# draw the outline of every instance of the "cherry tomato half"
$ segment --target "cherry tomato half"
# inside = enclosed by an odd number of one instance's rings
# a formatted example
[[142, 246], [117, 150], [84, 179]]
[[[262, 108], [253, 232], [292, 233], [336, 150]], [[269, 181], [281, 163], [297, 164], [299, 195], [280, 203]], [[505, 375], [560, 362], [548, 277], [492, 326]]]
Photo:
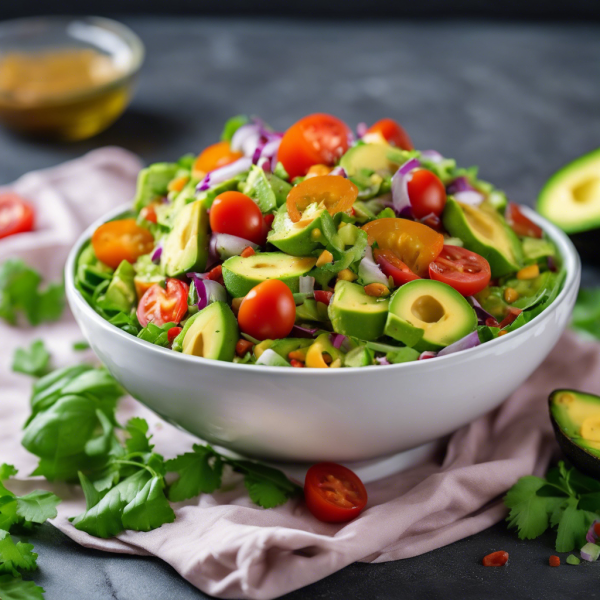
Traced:
[[542, 229], [527, 217], [523, 213], [518, 205], [512, 202], [509, 202], [506, 213], [506, 217], [509, 224], [515, 233], [520, 236], [525, 236], [537, 238], [542, 238], [543, 233]]
[[123, 219], [105, 223], [96, 229], [92, 237], [92, 245], [97, 258], [102, 262], [115, 269], [124, 260], [134, 264], [138, 257], [151, 251], [154, 245], [154, 238], [148, 230], [139, 226], [134, 219]]
[[187, 284], [176, 279], [167, 279], [164, 289], [160, 284], [153, 284], [144, 294], [140, 300], [137, 310], [137, 316], [141, 326], [145, 327], [151, 322], [158, 326], [171, 322], [178, 323], [182, 320], [188, 309], [187, 300], [189, 289]]
[[311, 166], [316, 164], [333, 165], [345, 153], [349, 146], [352, 134], [350, 128], [341, 120], [333, 116], [322, 113], [317, 113], [305, 117], [294, 124], [285, 132], [278, 150], [278, 159], [283, 165], [291, 179], [306, 175]]
[[10, 192], [0, 194], [0, 239], [14, 234], [32, 231], [34, 226], [34, 212], [32, 207], [19, 196]]
[[316, 302], [320, 302], [329, 305], [333, 296], [333, 292], [319, 290], [315, 290], [314, 293], [314, 298]]
[[443, 236], [424, 224], [400, 218], [381, 218], [365, 224], [362, 228], [368, 235], [368, 242], [371, 246], [376, 241], [380, 250], [389, 250], [415, 274], [421, 277], [425, 275], [430, 263], [441, 253], [444, 243]]
[[281, 280], [272, 279], [263, 282], [252, 288], [241, 303], [238, 314], [238, 321], [241, 331], [259, 340], [285, 338], [291, 331], [295, 322], [296, 310], [294, 298], [290, 289]]
[[367, 130], [367, 134], [374, 133], [378, 133], [390, 144], [405, 150], [412, 150], [414, 147], [406, 131], [394, 120], [389, 118], [385, 118], [376, 122]]
[[491, 270], [488, 261], [480, 255], [461, 247], [444, 245], [442, 252], [429, 266], [429, 274], [431, 279], [443, 282], [449, 285], [465, 296], [473, 295], [483, 290], [489, 283], [491, 276]]
[[360, 514], [367, 502], [367, 493], [364, 485], [358, 476], [348, 468], [338, 464], [325, 462], [314, 465], [307, 472], [304, 485], [304, 492], [306, 504], [311, 513], [318, 519], [325, 522], [343, 522], [351, 520]]
[[418, 219], [422, 219], [431, 214], [433, 214], [439, 217], [442, 213], [446, 203], [446, 191], [444, 186], [440, 179], [433, 173], [425, 169], [417, 169], [412, 172], [407, 184], [408, 195], [414, 216]]
[[229, 142], [225, 141], [221, 141], [208, 147], [202, 151], [196, 159], [193, 166], [192, 171], [194, 177], [201, 179], [209, 172], [234, 162], [243, 157], [242, 153], [231, 150]]
[[358, 187], [349, 180], [341, 176], [324, 175], [308, 178], [292, 188], [287, 197], [287, 211], [292, 221], [298, 223], [301, 219], [301, 212], [313, 203], [322, 204], [332, 216], [338, 212], [344, 212], [351, 208], [358, 195]]
[[400, 286], [408, 282], [416, 279], [420, 279], [420, 277], [412, 272], [407, 265], [403, 262], [390, 250], [383, 250], [376, 248], [373, 252], [375, 260], [385, 275], [392, 278], [396, 286]]
[[235, 191], [227, 191], [216, 197], [210, 209], [210, 224], [212, 231], [237, 236], [253, 242], [260, 245], [264, 244], [266, 239], [265, 226], [261, 210], [258, 206], [248, 195]]

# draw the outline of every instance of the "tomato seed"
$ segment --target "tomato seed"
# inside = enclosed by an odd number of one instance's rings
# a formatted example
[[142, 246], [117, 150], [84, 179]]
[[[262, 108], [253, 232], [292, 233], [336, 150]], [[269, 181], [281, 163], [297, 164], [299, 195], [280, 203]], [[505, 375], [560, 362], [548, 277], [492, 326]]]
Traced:
[[497, 567], [505, 565], [508, 561], [509, 555], [506, 551], [496, 551], [485, 556], [482, 562], [483, 566], [490, 567]]
[[557, 555], [553, 555], [549, 557], [549, 565], [552, 567], [556, 567], [560, 566], [560, 557], [556, 556]]

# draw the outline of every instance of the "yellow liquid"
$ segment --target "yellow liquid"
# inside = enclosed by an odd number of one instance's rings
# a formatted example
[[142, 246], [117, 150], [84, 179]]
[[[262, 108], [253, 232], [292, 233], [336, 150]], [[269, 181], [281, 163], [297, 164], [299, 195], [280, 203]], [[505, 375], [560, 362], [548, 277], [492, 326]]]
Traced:
[[0, 117], [8, 127], [23, 132], [61, 139], [74, 140], [87, 138], [106, 128], [123, 112], [130, 99], [132, 82], [131, 77], [123, 79], [124, 72], [115, 65], [110, 58], [92, 49], [65, 49], [32, 53], [9, 53], [0, 58]]

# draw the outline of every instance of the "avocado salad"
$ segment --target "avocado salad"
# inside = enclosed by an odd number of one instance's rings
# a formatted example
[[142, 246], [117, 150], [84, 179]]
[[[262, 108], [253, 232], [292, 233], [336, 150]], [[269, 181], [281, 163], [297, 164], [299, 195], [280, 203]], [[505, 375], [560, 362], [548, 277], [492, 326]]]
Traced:
[[283, 132], [274, 131], [259, 119], [237, 116], [227, 121], [220, 140], [195, 156], [187, 155], [173, 163], [156, 163], [140, 171], [133, 209], [99, 226], [77, 256], [75, 287], [95, 311], [113, 325], [145, 341], [189, 355], [237, 363], [304, 368], [364, 367], [428, 359], [471, 348], [522, 327], [552, 303], [561, 289], [565, 273], [557, 249], [541, 228], [494, 186], [478, 178], [477, 168], [459, 168], [455, 161], [431, 150], [417, 151], [403, 128], [391, 119], [383, 119], [370, 127], [359, 125], [356, 134], [341, 120], [328, 114], [310, 114]]

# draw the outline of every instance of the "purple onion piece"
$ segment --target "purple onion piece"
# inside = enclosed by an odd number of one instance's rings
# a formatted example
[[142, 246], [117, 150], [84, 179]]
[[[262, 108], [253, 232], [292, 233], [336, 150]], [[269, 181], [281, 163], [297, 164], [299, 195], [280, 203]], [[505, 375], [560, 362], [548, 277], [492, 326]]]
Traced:
[[438, 355], [436, 352], [432, 351], [425, 351], [420, 354], [418, 360], [424, 360], [434, 358]]
[[346, 338], [346, 336], [342, 334], [334, 333], [333, 332], [330, 336], [330, 341], [333, 346], [337, 349], [339, 349]]
[[347, 172], [344, 168], [340, 166], [335, 166], [329, 174], [330, 175], [340, 176], [346, 178], [348, 178]]
[[319, 330], [317, 328], [313, 328], [303, 327], [298, 325], [294, 325], [290, 333], [290, 337], [301, 338], [314, 338]]
[[224, 287], [219, 283], [215, 281], [207, 279], [202, 279], [197, 275], [192, 273], [188, 275], [190, 277], [198, 295], [198, 301], [197, 306], [200, 311], [213, 302], [227, 302], [227, 295]]
[[419, 167], [420, 165], [419, 161], [415, 159], [410, 159], [396, 171], [392, 178], [391, 187], [394, 210], [399, 214], [407, 207], [410, 208], [410, 201], [408, 193], [408, 174], [414, 169]]
[[345, 336], [345, 338], [342, 343], [340, 347], [340, 351], [341, 349], [344, 353], [348, 353], [351, 350], [353, 345], [349, 337]]
[[261, 157], [256, 164], [260, 168], [266, 173], [271, 173], [273, 169], [272, 160], [265, 157]]
[[375, 360], [379, 365], [389, 365], [391, 364], [388, 360], [386, 356], [382, 356], [384, 357], [376, 357]]
[[592, 524], [590, 526], [586, 535], [586, 541], [590, 543], [596, 543], [596, 542], [598, 538], [594, 529], [594, 525], [599, 522], [598, 520], [594, 520]]
[[209, 248], [209, 254], [212, 256], [217, 257], [221, 260], [225, 260], [230, 257], [239, 255], [246, 247], [251, 247], [255, 250], [259, 248], [258, 245], [246, 239], [228, 234], [218, 233], [213, 233], [211, 237]]
[[480, 343], [478, 332], [475, 331], [439, 351], [437, 355], [439, 356], [443, 356], [469, 349], [478, 346]]
[[249, 169], [252, 164], [252, 160], [247, 157], [243, 157], [232, 163], [208, 173], [202, 181], [197, 186], [196, 191], [205, 191], [209, 189], [213, 186], [224, 182]]
[[455, 200], [463, 204], [466, 204], [472, 206], [479, 206], [485, 199], [484, 195], [479, 192], [475, 190], [467, 190], [463, 191], [457, 192], [454, 195]]
[[448, 194], [455, 194], [459, 192], [468, 191], [475, 191], [475, 189], [470, 183], [468, 179], [464, 176], [458, 177], [448, 184], [446, 190]]
[[151, 261], [155, 264], [159, 264], [163, 250], [162, 245], [159, 245], [153, 252], [151, 256]]
[[356, 128], [357, 136], [359, 139], [363, 137], [367, 132], [368, 128], [367, 124], [363, 122], [361, 122], [357, 124]]
[[249, 123], [239, 128], [234, 134], [229, 145], [233, 151], [241, 152], [247, 140], [260, 136], [260, 126], [255, 123]]
[[473, 307], [477, 316], [478, 320], [478, 325], [485, 325], [487, 320], [488, 319], [492, 319], [496, 320], [495, 317], [488, 312], [484, 310], [480, 303], [476, 299], [474, 296], [468, 296], [467, 299]]
[[438, 152], [434, 150], [425, 150], [421, 152], [421, 157], [424, 159], [434, 163], [438, 163], [444, 160], [443, 155]]
[[411, 206], [406, 206], [399, 212], [399, 216], [406, 219], [415, 220], [415, 218]]
[[265, 146], [267, 142], [267, 138], [260, 136], [252, 154], [252, 163], [257, 164], [259, 159], [262, 155], [262, 151]]
[[364, 284], [376, 283], [380, 283], [384, 285], [389, 285], [388, 277], [382, 272], [378, 264], [374, 260], [372, 249], [370, 246], [367, 246], [365, 253], [359, 265], [358, 273], [361, 280]]
[[548, 256], [547, 258], [547, 262], [549, 270], [553, 272], [557, 272], [559, 270], [558, 269], [555, 258], [552, 256]]

